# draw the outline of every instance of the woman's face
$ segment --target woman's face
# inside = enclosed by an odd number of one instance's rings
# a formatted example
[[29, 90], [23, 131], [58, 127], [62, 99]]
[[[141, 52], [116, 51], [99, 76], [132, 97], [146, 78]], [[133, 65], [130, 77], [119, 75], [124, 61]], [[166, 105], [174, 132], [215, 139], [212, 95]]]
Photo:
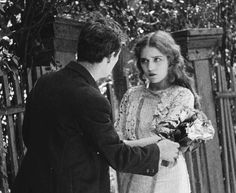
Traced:
[[143, 48], [140, 55], [140, 60], [141, 66], [143, 70], [145, 75], [149, 80], [152, 83], [158, 83], [165, 79], [167, 77], [168, 71], [168, 61], [167, 56], [162, 54], [157, 48], [147, 46]]

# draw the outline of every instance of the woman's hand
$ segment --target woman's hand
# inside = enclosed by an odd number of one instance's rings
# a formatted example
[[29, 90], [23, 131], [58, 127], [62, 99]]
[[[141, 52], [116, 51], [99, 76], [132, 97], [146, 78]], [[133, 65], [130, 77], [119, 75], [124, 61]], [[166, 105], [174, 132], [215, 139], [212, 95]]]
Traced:
[[160, 159], [164, 161], [166, 163], [170, 162], [171, 163], [175, 163], [178, 158], [180, 152], [179, 149], [180, 145], [177, 143], [167, 139], [162, 139], [164, 140], [161, 140], [158, 144], [160, 151]]

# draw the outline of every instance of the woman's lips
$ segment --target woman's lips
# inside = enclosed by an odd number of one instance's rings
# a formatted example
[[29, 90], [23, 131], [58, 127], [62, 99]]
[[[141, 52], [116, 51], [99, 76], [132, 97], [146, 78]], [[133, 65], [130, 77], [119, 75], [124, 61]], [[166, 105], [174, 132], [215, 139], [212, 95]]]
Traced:
[[149, 73], [149, 77], [150, 77], [157, 75], [153, 73]]

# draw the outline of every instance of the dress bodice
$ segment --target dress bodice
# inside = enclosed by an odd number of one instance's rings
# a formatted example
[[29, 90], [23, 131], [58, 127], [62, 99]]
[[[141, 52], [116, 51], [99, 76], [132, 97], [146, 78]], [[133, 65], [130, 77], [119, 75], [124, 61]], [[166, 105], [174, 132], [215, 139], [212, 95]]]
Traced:
[[124, 96], [121, 102], [119, 117], [115, 125], [116, 128], [123, 139], [133, 140], [153, 135], [151, 131], [158, 125], [160, 121], [164, 118], [168, 116], [169, 121], [175, 122], [180, 118], [177, 111], [179, 106], [183, 105], [188, 106], [193, 108], [194, 104], [194, 97], [192, 93], [189, 89], [179, 86], [172, 86], [164, 90], [161, 90], [154, 92], [148, 89], [143, 86], [137, 86], [128, 90]]

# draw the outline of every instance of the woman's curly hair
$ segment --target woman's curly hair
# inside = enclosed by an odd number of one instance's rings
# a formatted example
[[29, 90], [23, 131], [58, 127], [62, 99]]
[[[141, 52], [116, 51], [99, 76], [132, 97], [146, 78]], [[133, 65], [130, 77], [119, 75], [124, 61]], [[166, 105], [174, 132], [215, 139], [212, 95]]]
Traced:
[[147, 34], [140, 39], [138, 41], [135, 46], [134, 51], [135, 56], [137, 61], [136, 62], [137, 67], [140, 73], [139, 76], [142, 81], [146, 81], [143, 77], [144, 73], [140, 62], [140, 56], [142, 51], [146, 46], [153, 47], [157, 49], [163, 54], [167, 56], [169, 64], [168, 73], [168, 80], [171, 85], [177, 85], [185, 87], [191, 90], [194, 95], [195, 99], [195, 108], [200, 108], [199, 96], [198, 95], [195, 90], [194, 86], [194, 82], [192, 78], [186, 73], [185, 67], [186, 67], [184, 59], [181, 53], [181, 50], [179, 45], [178, 45], [170, 34], [164, 31], [159, 30], [159, 31], [154, 32]]

